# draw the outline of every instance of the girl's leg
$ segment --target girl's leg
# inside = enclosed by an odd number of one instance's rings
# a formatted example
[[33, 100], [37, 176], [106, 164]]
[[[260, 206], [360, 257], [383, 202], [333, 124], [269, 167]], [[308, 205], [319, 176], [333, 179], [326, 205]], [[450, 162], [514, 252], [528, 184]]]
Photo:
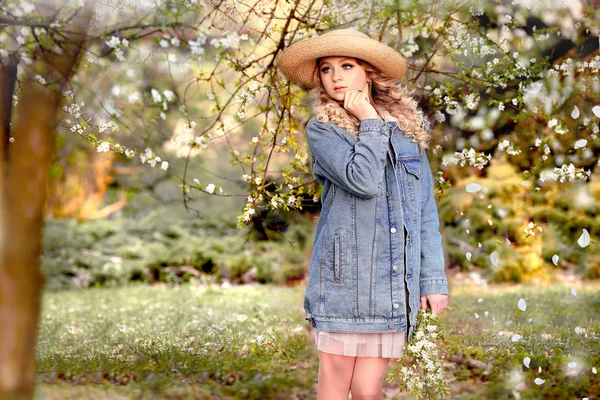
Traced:
[[383, 393], [382, 389], [385, 376], [388, 368], [389, 358], [373, 357], [356, 357], [356, 361], [354, 367], [354, 371], [351, 383], [352, 400], [383, 400]]
[[352, 380], [355, 361], [357, 357], [339, 355], [327, 353], [319, 351], [319, 365], [317, 395], [317, 400], [348, 400], [348, 397]]

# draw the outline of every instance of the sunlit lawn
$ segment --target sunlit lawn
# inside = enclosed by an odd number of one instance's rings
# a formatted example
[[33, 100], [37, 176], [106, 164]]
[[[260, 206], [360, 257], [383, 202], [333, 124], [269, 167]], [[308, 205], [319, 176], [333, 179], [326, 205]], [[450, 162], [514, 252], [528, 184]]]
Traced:
[[[276, 398], [279, 392], [281, 398], [298, 397], [310, 398], [315, 372], [303, 364], [316, 361], [308, 350], [307, 336], [303, 332], [303, 314], [300, 288], [238, 286], [230, 289], [185, 285], [170, 287], [140, 287], [65, 292], [45, 295], [38, 353], [40, 381], [45, 382], [66, 381], [75, 384], [96, 383], [128, 384], [125, 392], [146, 398], [155, 392], [156, 398], [177, 397], [182, 391], [198, 398], [210, 398], [211, 394], [221, 398]], [[43, 393], [54, 393], [53, 385], [42, 384]], [[297, 374], [296, 369], [303, 369], [302, 375]]]
[[[303, 318], [302, 301], [303, 287], [240, 286], [224, 289], [214, 286], [143, 286], [114, 289], [96, 289], [45, 294], [38, 350], [39, 383], [37, 393], [39, 398], [182, 398], [314, 399], [318, 365], [318, 355], [312, 344], [312, 329]], [[440, 317], [448, 335], [444, 345], [447, 375], [454, 399], [554, 398], [563, 399], [600, 398], [600, 384], [593, 368], [600, 368], [600, 345], [598, 339], [600, 320], [600, 285], [577, 285], [576, 293], [568, 286], [538, 288], [531, 286], [453, 287], [450, 308]], [[395, 386], [385, 383], [386, 398], [406, 398]], [[526, 309], [522, 312], [517, 305], [520, 298], [525, 299]], [[530, 357], [529, 368], [522, 363], [525, 356]], [[536, 377], [544, 381], [539, 385], [535, 383]]]

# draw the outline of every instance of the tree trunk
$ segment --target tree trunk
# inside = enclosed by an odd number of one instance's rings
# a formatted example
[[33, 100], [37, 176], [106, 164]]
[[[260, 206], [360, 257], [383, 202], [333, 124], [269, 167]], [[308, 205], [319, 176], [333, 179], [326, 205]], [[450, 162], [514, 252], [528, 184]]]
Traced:
[[[61, 55], [50, 54], [38, 47], [32, 65], [26, 67], [26, 74], [22, 78], [22, 95], [17, 106], [16, 121], [9, 127], [11, 103], [6, 104], [7, 99], [12, 103], [12, 92], [8, 96], [4, 91], [11, 88], [10, 72], [3, 69], [0, 79], [0, 87], [3, 91], [0, 102], [0, 158], [1, 166], [0, 178], [0, 399], [32, 399], [36, 377], [36, 349], [41, 301], [44, 278], [40, 271], [40, 260], [49, 168], [54, 149], [54, 127], [61, 93], [73, 71], [85, 40], [93, 9], [93, 2], [88, 2], [73, 21], [72, 34]], [[48, 82], [47, 86], [43, 86], [32, 79], [35, 74], [41, 74]], [[8, 140], [11, 130], [15, 139], [12, 144]]]

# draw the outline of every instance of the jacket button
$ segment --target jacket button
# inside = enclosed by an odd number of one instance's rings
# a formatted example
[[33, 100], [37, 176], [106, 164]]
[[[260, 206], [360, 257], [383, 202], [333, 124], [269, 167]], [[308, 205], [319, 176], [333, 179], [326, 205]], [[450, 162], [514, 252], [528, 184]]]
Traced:
[[387, 326], [391, 329], [394, 328], [394, 324], [392, 323], [391, 323]]
[[397, 271], [398, 270], [398, 266], [397, 265], [393, 265], [393, 267], [392, 267], [394, 271]]
[[399, 304], [398, 303], [394, 303], [393, 306], [395, 309], [399, 308]]
[[405, 201], [401, 201], [401, 204], [405, 204]]
[[391, 192], [389, 191], [386, 193], [389, 198], [391, 196]]
[[390, 230], [391, 233], [395, 233], [396, 232], [396, 228], [394, 227], [393, 226]]
[[407, 236], [407, 240], [410, 240], [410, 236]]
[[412, 274], [411, 276], [411, 273], [407, 273], [406, 278], [407, 276], [407, 279], [411, 278]]

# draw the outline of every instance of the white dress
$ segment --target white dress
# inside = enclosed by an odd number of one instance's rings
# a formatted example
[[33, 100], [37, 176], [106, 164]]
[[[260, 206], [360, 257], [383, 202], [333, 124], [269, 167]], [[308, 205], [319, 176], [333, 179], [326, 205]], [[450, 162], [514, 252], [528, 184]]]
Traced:
[[[347, 356], [368, 357], [397, 358], [401, 358], [403, 354], [404, 346], [407, 340], [407, 332], [362, 333], [351, 333], [331, 332], [315, 330], [314, 337], [315, 343], [317, 350], [329, 353]], [[383, 117], [385, 121], [392, 121], [399, 122], [391, 114], [384, 112]]]

